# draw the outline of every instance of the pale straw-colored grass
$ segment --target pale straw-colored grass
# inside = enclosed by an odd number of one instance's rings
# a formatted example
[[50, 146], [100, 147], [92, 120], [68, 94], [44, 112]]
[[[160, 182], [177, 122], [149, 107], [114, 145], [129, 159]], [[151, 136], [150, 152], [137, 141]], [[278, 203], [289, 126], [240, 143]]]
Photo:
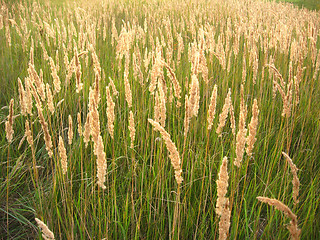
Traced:
[[7, 118], [7, 121], [5, 123], [5, 128], [7, 141], [10, 143], [12, 142], [14, 130], [13, 129], [13, 113], [14, 101], [12, 98], [10, 101], [9, 110], [9, 114]]
[[67, 157], [66, 148], [65, 150], [64, 142], [61, 136], [59, 136], [59, 142], [58, 147], [60, 159], [62, 171], [64, 175], [65, 174], [67, 173], [67, 168], [68, 164]]
[[296, 240], [300, 239], [301, 230], [298, 227], [298, 222], [297, 217], [290, 209], [290, 208], [278, 200], [265, 197], [260, 197], [260, 196], [256, 198], [260, 201], [268, 204], [275, 207], [277, 209], [284, 213], [291, 221], [290, 220], [290, 225], [286, 226], [289, 231], [291, 235], [291, 238], [292, 240]]
[[73, 140], [73, 123], [71, 115], [69, 115], [68, 119], [69, 123], [68, 128], [68, 144], [71, 145]]
[[207, 119], [208, 123], [208, 130], [211, 130], [213, 123], [213, 121], [215, 117], [216, 109], [217, 93], [217, 85], [215, 84], [214, 88], [211, 95], [209, 108], [208, 111], [208, 115]]
[[300, 182], [297, 173], [299, 169], [296, 166], [293, 162], [291, 158], [284, 152], [282, 152], [283, 156], [285, 157], [288, 162], [290, 166], [291, 171], [293, 176], [292, 182], [293, 186], [292, 192], [292, 196], [294, 200], [294, 205], [295, 205], [300, 202], [299, 201], [298, 196], [299, 198], [299, 190]]
[[258, 119], [259, 111], [257, 101], [255, 98], [252, 107], [252, 117], [250, 122], [248, 126], [249, 130], [249, 134], [246, 141], [247, 143], [247, 145], [246, 152], [248, 156], [252, 156], [252, 151], [254, 147], [254, 143], [257, 141], [256, 136], [258, 123]]
[[219, 122], [218, 126], [216, 130], [216, 132], [220, 138], [222, 135], [222, 130], [225, 125], [226, 121], [228, 115], [231, 102], [231, 90], [230, 87], [227, 95], [225, 99], [225, 102], [223, 106], [222, 111], [219, 116]]
[[35, 218], [35, 220], [37, 223], [39, 228], [41, 229], [42, 233], [42, 237], [46, 240], [54, 240], [55, 238], [55, 237], [53, 233], [44, 222], [37, 218]]
[[155, 130], [159, 131], [162, 137], [165, 142], [167, 148], [169, 152], [169, 158], [171, 159], [171, 163], [175, 171], [175, 177], [176, 181], [178, 184], [179, 185], [182, 183], [183, 179], [181, 175], [182, 173], [182, 169], [180, 164], [181, 162], [179, 153], [175, 145], [172, 141], [170, 135], [159, 123], [152, 120], [153, 119], [148, 119], [149, 123], [155, 128]]

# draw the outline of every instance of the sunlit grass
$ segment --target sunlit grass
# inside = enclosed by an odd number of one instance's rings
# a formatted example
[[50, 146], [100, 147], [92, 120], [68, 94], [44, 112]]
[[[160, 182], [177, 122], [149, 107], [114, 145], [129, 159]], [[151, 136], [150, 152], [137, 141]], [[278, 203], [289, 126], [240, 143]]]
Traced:
[[293, 3], [294, 5], [298, 5], [297, 6], [306, 8], [310, 10], [320, 10], [320, 2], [317, 0], [280, 0], [280, 1], [289, 3]]
[[[163, 1], [110, 1], [78, 2], [57, 0], [52, 2], [43, 1], [39, 3], [2, 1], [0, 11], [4, 23], [0, 31], [0, 88], [0, 239], [41, 239], [41, 233], [35, 221], [38, 217], [53, 231], [56, 239], [189, 239], [216, 239], [219, 235], [219, 217], [216, 213], [218, 171], [225, 156], [228, 160], [229, 187], [226, 196], [230, 200], [231, 219], [229, 239], [282, 239], [289, 238], [288, 221], [282, 213], [257, 201], [258, 196], [274, 198], [286, 204], [298, 216], [298, 227], [302, 230], [301, 239], [314, 239], [320, 230], [319, 215], [320, 164], [319, 159], [320, 124], [318, 99], [320, 95], [319, 76], [315, 67], [320, 64], [319, 45], [320, 19], [317, 13], [282, 4], [254, 1], [201, 1], [194, 3]], [[42, 68], [44, 82], [50, 85], [51, 90], [55, 89], [51, 68], [41, 44], [59, 68], [58, 73], [62, 90], [54, 95], [55, 112], [51, 114], [46, 101], [39, 100], [52, 142], [53, 157], [49, 158], [44, 139], [44, 130], [34, 103], [32, 115], [22, 116], [19, 100], [18, 77], [26, 87], [32, 46], [34, 50], [34, 67], [39, 75]], [[88, 113], [97, 107], [100, 126], [98, 133], [102, 139], [106, 162], [105, 189], [97, 184], [97, 155], [95, 143], [91, 140], [86, 148], [85, 140], [78, 132], [77, 114], [81, 112], [81, 124], [83, 132]], [[249, 128], [255, 98], [259, 109], [257, 133], [252, 157], [244, 153], [240, 168], [233, 164], [237, 155], [237, 136], [242, 101], [247, 107], [245, 128]], [[162, 95], [165, 102], [165, 127], [180, 156], [183, 182], [178, 184], [172, 160], [164, 138], [153, 128], [148, 119], [156, 120], [156, 96]], [[186, 94], [190, 100], [192, 75], [199, 81], [199, 107], [197, 117], [191, 115], [189, 128], [185, 136]], [[157, 79], [154, 94], [149, 90], [157, 56], [172, 69], [181, 88], [181, 98], [176, 97], [168, 68], [160, 67], [164, 74]], [[114, 135], [110, 135], [108, 125], [106, 86], [110, 87], [110, 76], [120, 94], [111, 96], [115, 104]], [[216, 131], [229, 88], [237, 130], [232, 134], [232, 120], [229, 113], [220, 138]], [[292, 194], [292, 175], [289, 166], [280, 152], [286, 152], [299, 169], [298, 174], [301, 184], [298, 204], [294, 205]], [[76, 92], [77, 74], [73, 74], [68, 85], [65, 81], [77, 47], [83, 90]], [[8, 145], [4, 126], [9, 113], [8, 106], [11, 98], [15, 100], [13, 133], [13, 142]], [[129, 66], [124, 59], [117, 59], [121, 43], [118, 37], [131, 35], [133, 40], [128, 46]], [[207, 119], [210, 97], [216, 83], [217, 87], [216, 112], [210, 131]], [[63, 174], [58, 147], [59, 135], [63, 139], [68, 159], [67, 173]], [[89, 90], [95, 89], [96, 76], [102, 78], [99, 82], [100, 102], [89, 106]], [[32, 124], [33, 147], [24, 139], [26, 119]], [[135, 121], [135, 140], [132, 148], [129, 122], [131, 110]], [[73, 119], [73, 144], [68, 144], [68, 115]], [[126, 89], [125, 70], [134, 101], [129, 107]], [[292, 108], [288, 117], [282, 115], [286, 100]], [[279, 89], [274, 93], [274, 80], [278, 83], [286, 96], [282, 96]], [[271, 68], [272, 63], [282, 76], [284, 84]], [[100, 74], [95, 58], [96, 53], [101, 69]], [[10, 30], [11, 46], [6, 30]], [[244, 89], [243, 98], [240, 90], [243, 83]], [[208, 84], [204, 77], [208, 70]], [[183, 44], [178, 50], [182, 38]]]

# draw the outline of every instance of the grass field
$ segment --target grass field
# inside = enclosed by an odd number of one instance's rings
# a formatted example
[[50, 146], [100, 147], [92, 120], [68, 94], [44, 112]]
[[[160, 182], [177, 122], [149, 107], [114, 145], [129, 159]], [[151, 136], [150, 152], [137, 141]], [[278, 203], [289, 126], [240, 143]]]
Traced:
[[[320, 87], [320, 13], [290, 4], [265, 1], [235, 0], [165, 1], [156, 0], [148, 1], [70, 1], [10, 2], [0, 1], [0, 239], [261, 239], [316, 239], [320, 234], [319, 208], [320, 172]], [[309, 9], [317, 9], [311, 0]]]
[[320, 2], [317, 0], [281, 0], [282, 2], [286, 2], [291, 3], [300, 7], [304, 7], [309, 9], [310, 10], [318, 10], [316, 11], [320, 10]]

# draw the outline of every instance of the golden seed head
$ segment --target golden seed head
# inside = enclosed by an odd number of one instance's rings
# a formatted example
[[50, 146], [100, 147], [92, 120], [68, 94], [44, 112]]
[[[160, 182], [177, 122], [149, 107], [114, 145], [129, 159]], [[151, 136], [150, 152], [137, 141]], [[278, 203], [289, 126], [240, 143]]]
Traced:
[[26, 93], [23, 87], [23, 85], [20, 78], [18, 78], [19, 95], [19, 99], [20, 103], [21, 113], [22, 115], [26, 115], [27, 106], [26, 103]]
[[42, 237], [47, 240], [54, 240], [55, 238], [53, 233], [44, 222], [37, 218], [35, 218], [35, 222], [36, 221], [39, 228], [41, 229], [42, 233]]
[[107, 118], [108, 130], [111, 137], [113, 140], [114, 134], [114, 125], [115, 115], [114, 111], [115, 107], [115, 103], [113, 101], [110, 91], [109, 86], [107, 86], [106, 89], [107, 105], [107, 109], [106, 114], [107, 112]]
[[82, 127], [81, 118], [81, 114], [79, 111], [77, 114], [78, 129], [79, 136], [82, 136]]
[[167, 148], [169, 152], [169, 158], [171, 159], [171, 163], [175, 171], [175, 178], [178, 185], [179, 185], [182, 183], [183, 179], [181, 175], [182, 173], [180, 156], [177, 149], [175, 145], [172, 141], [170, 135], [159, 123], [152, 120], [153, 119], [148, 119], [149, 123], [155, 128], [155, 130], [159, 131], [162, 137], [165, 142]]
[[214, 89], [213, 89], [210, 101], [210, 105], [209, 105], [207, 121], [208, 121], [208, 129], [209, 131], [212, 127], [214, 118], [215, 118], [216, 107], [217, 93], [217, 86], [215, 83]]
[[231, 91], [230, 87], [226, 99], [225, 97], [225, 102], [222, 111], [219, 116], [219, 122], [218, 126], [216, 130], [216, 132], [220, 138], [222, 135], [222, 130], [225, 125], [231, 103]]
[[32, 133], [30, 129], [29, 121], [27, 120], [26, 119], [25, 126], [25, 136], [27, 137], [27, 141], [31, 147], [33, 144], [33, 138]]
[[222, 214], [224, 205], [226, 201], [226, 197], [225, 196], [227, 192], [228, 184], [229, 175], [228, 177], [227, 167], [228, 161], [227, 157], [224, 157], [222, 162], [218, 176], [217, 185], [217, 196], [216, 209], [216, 213], [221, 216]]
[[7, 141], [10, 143], [12, 142], [14, 130], [13, 132], [13, 114], [14, 100], [12, 99], [10, 100], [9, 111], [8, 119], [5, 123], [5, 128]]
[[278, 200], [260, 196], [256, 198], [261, 202], [269, 204], [270, 206], [274, 206], [277, 209], [284, 213], [287, 217], [291, 219], [290, 223], [287, 227], [291, 235], [291, 239], [296, 240], [300, 239], [301, 229], [298, 228], [298, 224], [297, 217], [290, 209], [290, 208]]
[[73, 136], [73, 124], [71, 115], [69, 115], [68, 120], [69, 120], [68, 133], [68, 144], [70, 145], [72, 144]]
[[252, 152], [254, 145], [254, 144], [256, 141], [256, 137], [258, 122], [258, 117], [259, 111], [257, 101], [255, 98], [252, 107], [252, 116], [251, 121], [248, 126], [249, 130], [249, 134], [246, 141], [247, 141], [247, 146], [246, 151], [248, 155], [248, 156], [252, 156]]
[[129, 128], [128, 126], [130, 133], [131, 143], [130, 148], [132, 148], [133, 150], [134, 146], [135, 134], [136, 130], [135, 127], [134, 116], [132, 111], [130, 111], [129, 116]]
[[294, 205], [295, 205], [300, 202], [299, 201], [298, 196], [299, 198], [299, 190], [300, 182], [297, 173], [299, 169], [296, 166], [293, 162], [292, 160], [286, 153], [282, 152], [283, 156], [285, 157], [288, 162], [290, 166], [293, 177], [292, 182], [293, 185], [292, 194], [294, 201]]
[[59, 142], [58, 146], [59, 154], [61, 161], [61, 165], [63, 174], [66, 174], [67, 172], [67, 164], [68, 166], [67, 160], [67, 156], [66, 151], [63, 140], [61, 136], [59, 136]]

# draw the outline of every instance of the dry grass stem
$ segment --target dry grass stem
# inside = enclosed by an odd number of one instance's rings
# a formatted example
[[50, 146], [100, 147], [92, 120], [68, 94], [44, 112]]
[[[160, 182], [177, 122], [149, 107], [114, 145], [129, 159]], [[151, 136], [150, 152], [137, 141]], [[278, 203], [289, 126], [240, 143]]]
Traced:
[[[67, 69], [65, 82], [66, 86], [68, 86], [70, 82], [70, 78], [71, 79], [76, 67], [75, 66], [75, 57], [73, 57], [71, 61], [68, 64], [68, 62], [66, 59]], [[80, 91], [79, 90], [79, 83], [76, 81], [76, 92]], [[75, 79], [77, 80], [79, 79]]]
[[20, 103], [21, 113], [22, 115], [26, 115], [27, 108], [26, 101], [26, 93], [23, 86], [22, 82], [20, 78], [18, 78], [19, 95], [19, 99]]
[[181, 163], [180, 156], [177, 149], [175, 145], [172, 141], [170, 135], [159, 123], [152, 120], [153, 119], [148, 119], [149, 123], [155, 128], [155, 130], [159, 131], [162, 137], [165, 142], [167, 148], [169, 152], [169, 158], [171, 159], [171, 163], [175, 171], [175, 178], [177, 182], [178, 186], [179, 185], [182, 183], [183, 179], [181, 175], [182, 174], [182, 170], [180, 164]]
[[94, 67], [94, 71], [100, 76], [101, 76], [101, 68], [99, 60], [97, 55], [92, 44], [90, 44], [90, 47], [89, 47], [92, 54], [92, 58]]
[[26, 105], [26, 110], [27, 112], [31, 117], [32, 113], [33, 103], [32, 96], [31, 92], [30, 85], [31, 84], [29, 78], [25, 78], [25, 93], [26, 101], [25, 99]]
[[76, 46], [74, 49], [74, 63], [72, 60], [70, 66], [75, 68], [74, 69], [76, 77], [76, 92], [78, 93], [82, 90], [83, 86], [83, 83], [81, 83], [81, 74], [82, 76], [81, 68], [81, 64], [79, 60], [78, 52]]
[[29, 60], [30, 64], [34, 65], [34, 46], [33, 37], [31, 40], [30, 55], [30, 62]]
[[273, 82], [274, 90], [274, 95], [276, 92], [276, 90], [278, 90], [280, 94], [283, 101], [283, 107], [282, 116], [289, 118], [291, 114], [292, 104], [293, 88], [294, 84], [292, 74], [292, 62], [290, 62], [289, 67], [289, 81], [287, 85], [283, 78], [283, 77], [274, 65], [275, 64], [268, 64], [267, 66], [272, 70], [280, 82], [280, 85], [274, 78]]
[[288, 162], [290, 166], [293, 177], [292, 181], [293, 187], [292, 194], [294, 201], [294, 205], [295, 205], [300, 202], [299, 201], [298, 196], [299, 198], [299, 190], [300, 182], [297, 173], [298, 169], [299, 170], [293, 162], [292, 160], [286, 153], [282, 152], [283, 156], [285, 157]]
[[235, 165], [240, 168], [245, 148], [246, 140], [247, 129], [245, 128], [245, 124], [246, 118], [245, 120], [246, 111], [246, 107], [240, 109], [239, 125], [238, 132], [236, 138], [236, 158], [234, 161], [234, 165]]
[[9, 111], [8, 119], [5, 123], [5, 128], [7, 141], [10, 143], [12, 142], [14, 130], [13, 132], [13, 114], [14, 100], [12, 99], [10, 100]]
[[53, 156], [52, 146], [53, 148], [51, 137], [49, 132], [48, 125], [43, 115], [43, 111], [41, 107], [42, 106], [37, 105], [38, 114], [39, 118], [39, 121], [41, 125], [42, 129], [44, 133], [44, 138], [46, 146], [46, 149], [50, 158], [51, 157]]
[[98, 105], [100, 101], [100, 82], [101, 78], [98, 72], [96, 70], [95, 75], [94, 91], [93, 95], [94, 93], [94, 101], [96, 105]]
[[317, 79], [316, 78], [320, 69], [320, 50], [318, 50], [317, 58], [316, 62], [315, 71], [314, 69], [313, 79]]
[[215, 117], [216, 108], [217, 92], [217, 85], [215, 84], [210, 100], [210, 105], [209, 105], [207, 121], [208, 121], [208, 130], [211, 130], [213, 123], [213, 121]]
[[298, 227], [298, 225], [297, 216], [284, 204], [278, 200], [260, 196], [256, 198], [260, 201], [268, 204], [275, 207], [277, 209], [284, 213], [287, 217], [291, 219], [290, 224], [287, 228], [289, 231], [291, 235], [291, 239], [294, 240], [299, 240], [300, 238], [301, 231]]
[[229, 89], [226, 99], [225, 97], [225, 102], [221, 112], [219, 116], [219, 122], [218, 126], [216, 130], [216, 132], [220, 138], [222, 135], [222, 130], [225, 125], [226, 121], [228, 115], [231, 102], [231, 90], [229, 87]]
[[175, 97], [178, 99], [182, 98], [181, 97], [181, 87], [172, 68], [165, 62], [163, 60], [163, 65], [165, 66], [169, 73], [169, 77], [172, 82], [174, 90]]
[[231, 126], [230, 126], [232, 130], [232, 133], [235, 137], [236, 133], [236, 128], [235, 124], [236, 126], [235, 120], [234, 109], [232, 103], [230, 103], [229, 114], [230, 112], [230, 120]]
[[246, 74], [247, 76], [246, 71], [246, 60], [244, 55], [243, 59], [243, 63], [242, 76], [242, 84], [244, 84], [246, 80]]
[[59, 78], [57, 69], [53, 59], [50, 56], [49, 58], [50, 66], [51, 70], [51, 74], [53, 78], [54, 94], [59, 93], [61, 89], [61, 83], [60, 78]]
[[63, 140], [61, 136], [59, 136], [59, 142], [58, 146], [59, 154], [61, 161], [61, 165], [63, 174], [66, 174], [67, 172], [67, 164], [68, 166], [67, 160], [67, 156], [66, 151]]
[[[125, 97], [129, 107], [130, 109], [132, 106], [132, 94], [130, 84], [128, 78], [129, 73], [129, 69], [126, 68], [124, 73], [124, 77], [125, 93]], [[127, 59], [126, 57], [126, 60], [127, 61], [130, 61], [128, 60]]]
[[89, 140], [90, 142], [90, 131], [91, 131], [90, 127], [91, 123], [90, 124], [91, 120], [91, 114], [90, 111], [87, 115], [86, 120], [84, 127], [84, 130], [83, 135], [86, 148], [88, 145]]
[[112, 139], [114, 138], [114, 127], [115, 113], [114, 111], [115, 107], [115, 103], [113, 101], [110, 91], [109, 86], [107, 86], [106, 89], [107, 107], [106, 114], [107, 112], [107, 119], [108, 131]]
[[38, 93], [42, 100], [43, 101], [45, 101], [45, 86], [42, 80], [37, 73], [35, 69], [34, 65], [33, 65], [29, 63], [29, 66], [28, 71], [31, 82], [35, 84], [37, 93]]
[[90, 135], [92, 136], [92, 140], [94, 144], [94, 153], [97, 158], [96, 163], [97, 161], [97, 176], [98, 180], [97, 182], [98, 186], [102, 188], [102, 189], [106, 189], [106, 186], [104, 185], [107, 166], [106, 159], [106, 155], [104, 149], [104, 145], [102, 137], [100, 131], [100, 124], [98, 108], [99, 96], [99, 88], [97, 87], [99, 79], [96, 78], [96, 83], [95, 89], [90, 88], [89, 95], [89, 111], [85, 125], [84, 137], [84, 141], [87, 147], [87, 145], [90, 139]]
[[68, 133], [68, 144], [70, 145], [72, 144], [73, 136], [73, 123], [71, 115], [69, 115], [68, 120], [69, 120]]
[[79, 136], [82, 136], [82, 128], [81, 113], [79, 112], [78, 111], [77, 116], [78, 130]]
[[30, 90], [34, 99], [35, 99], [36, 105], [37, 106], [42, 106], [42, 104], [40, 100], [40, 98], [36, 90], [36, 89], [32, 83], [29, 85], [30, 89]]
[[248, 126], [249, 130], [249, 134], [246, 141], [247, 143], [247, 145], [246, 152], [248, 156], [252, 156], [252, 152], [254, 145], [254, 144], [256, 141], [256, 137], [258, 122], [258, 117], [259, 111], [257, 101], [255, 98], [252, 107], [252, 117], [250, 122]]
[[133, 71], [134, 78], [139, 79], [139, 82], [142, 87], [144, 85], [144, 81], [143, 74], [141, 70], [141, 63], [139, 57], [140, 57], [140, 53], [138, 47], [135, 47], [135, 51], [132, 56], [133, 60], [132, 59]]
[[267, 64], [266, 66], [270, 68], [274, 72], [276, 77], [280, 80], [281, 87], [284, 88], [285, 88], [285, 84], [286, 84], [284, 80], [282, 75], [281, 74], [275, 66], [274, 64]]
[[186, 137], [189, 130], [190, 118], [191, 118], [189, 114], [190, 114], [190, 106], [189, 99], [187, 95], [185, 95], [185, 110], [184, 125], [184, 137]]
[[161, 101], [158, 93], [158, 90], [155, 95], [154, 113], [154, 118], [156, 122], [160, 122], [161, 114], [160, 110], [161, 108], [161, 104], [160, 106]]
[[220, 216], [222, 215], [224, 206], [227, 200], [228, 199], [224, 196], [227, 194], [228, 182], [229, 177], [228, 174], [227, 169], [228, 161], [227, 157], [224, 157], [221, 165], [218, 177], [218, 180], [216, 181], [217, 185], [217, 196], [216, 209], [216, 213]]
[[159, 106], [158, 104], [159, 114], [160, 118], [159, 118], [161, 126], [164, 127], [165, 127], [166, 121], [166, 97], [163, 88], [163, 86], [160, 79], [158, 82], [159, 100]]
[[162, 70], [163, 65], [162, 54], [161, 50], [157, 45], [156, 53], [155, 53], [156, 55], [153, 66], [152, 67], [150, 76], [151, 80], [149, 87], [149, 91], [153, 94], [156, 88], [157, 82], [158, 76], [159, 78], [162, 74], [163, 76], [163, 68]]
[[96, 105], [95, 104], [93, 108], [90, 112], [91, 116], [90, 123], [90, 133], [92, 137], [93, 142], [95, 142], [96, 143], [100, 134], [100, 126], [99, 113]]
[[25, 122], [25, 136], [27, 137], [27, 141], [31, 147], [32, 145], [33, 147], [33, 138], [32, 133], [30, 129], [29, 121], [27, 119]]
[[191, 78], [192, 78], [191, 86], [189, 92], [189, 115], [190, 117], [194, 116], [197, 117], [199, 108], [199, 103], [200, 95], [199, 82], [197, 76], [193, 74]]
[[109, 82], [110, 80], [109, 86], [111, 86], [113, 95], [116, 96], [120, 93], [118, 92], [112, 79], [109, 77]]
[[130, 132], [130, 136], [131, 142], [130, 148], [134, 149], [132, 148], [134, 148], [135, 134], [136, 130], [135, 127], [134, 116], [132, 111], [130, 111], [129, 116], [129, 127], [128, 127]]

